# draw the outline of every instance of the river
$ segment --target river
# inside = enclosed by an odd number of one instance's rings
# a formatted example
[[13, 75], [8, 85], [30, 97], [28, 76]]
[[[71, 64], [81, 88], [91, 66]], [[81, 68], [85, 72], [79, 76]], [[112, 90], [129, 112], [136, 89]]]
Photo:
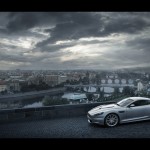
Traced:
[[[30, 108], [41, 107], [43, 106], [42, 99], [45, 97], [43, 96], [39, 98], [37, 98], [27, 99], [19, 101], [15, 101], [13, 104], [9, 104], [9, 108], [8, 105], [6, 102], [0, 103], [0, 109], [16, 108]], [[105, 92], [104, 97], [105, 97], [112, 96], [110, 95], [114, 92], [114, 88], [110, 87], [104, 87], [104, 94]], [[91, 93], [95, 92], [96, 90], [96, 88], [95, 87], [92, 87], [88, 88], [84, 88], [84, 91], [87, 92], [87, 91]], [[54, 96], [55, 98], [59, 98], [59, 99], [66, 94], [67, 96], [70, 93], [70, 94], [72, 93], [68, 92], [67, 93], [59, 95], [50, 96], [53, 100]], [[122, 92], [123, 88], [119, 88], [120, 92]], [[99, 98], [99, 93], [98, 96]], [[101, 89], [102, 91], [102, 88]]]

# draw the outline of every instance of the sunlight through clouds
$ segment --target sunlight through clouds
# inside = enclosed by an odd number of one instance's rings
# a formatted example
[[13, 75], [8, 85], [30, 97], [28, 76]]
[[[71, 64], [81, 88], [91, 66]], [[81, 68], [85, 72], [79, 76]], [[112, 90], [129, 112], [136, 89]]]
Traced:
[[20, 69], [29, 68], [41, 68], [43, 65], [45, 69], [55, 69], [61, 68], [66, 69], [70, 68], [74, 69], [79, 68], [85, 69], [100, 68], [105, 69], [112, 68], [117, 68], [143, 66], [148, 66], [150, 61], [150, 49], [149, 51], [150, 43], [150, 12], [39, 12], [13, 12], [15, 13], [7, 12], [0, 12], [0, 62], [1, 60], [0, 69], [22, 68]]

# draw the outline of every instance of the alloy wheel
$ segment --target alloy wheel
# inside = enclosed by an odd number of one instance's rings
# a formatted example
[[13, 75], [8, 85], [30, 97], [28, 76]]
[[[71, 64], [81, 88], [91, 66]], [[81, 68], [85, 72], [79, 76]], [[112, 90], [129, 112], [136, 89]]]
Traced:
[[105, 124], [109, 127], [113, 127], [117, 125], [119, 121], [119, 119], [117, 115], [115, 114], [108, 114], [105, 119]]

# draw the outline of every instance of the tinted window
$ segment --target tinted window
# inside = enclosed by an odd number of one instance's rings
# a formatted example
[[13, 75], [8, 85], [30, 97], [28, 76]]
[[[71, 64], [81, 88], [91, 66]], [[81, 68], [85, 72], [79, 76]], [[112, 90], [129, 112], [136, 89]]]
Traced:
[[117, 104], [122, 107], [126, 106], [132, 102], [134, 101], [131, 99], [126, 98], [128, 99], [124, 99], [118, 102]]
[[134, 104], [136, 106], [141, 106], [150, 104], [150, 101], [146, 100], [139, 100], [131, 104]]

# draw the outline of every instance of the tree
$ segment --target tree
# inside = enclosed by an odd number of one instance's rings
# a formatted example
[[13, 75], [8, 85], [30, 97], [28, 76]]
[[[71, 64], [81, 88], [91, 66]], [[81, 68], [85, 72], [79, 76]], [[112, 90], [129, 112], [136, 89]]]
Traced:
[[67, 79], [66, 82], [66, 84], [70, 84], [70, 80]]
[[4, 95], [4, 91], [1, 91], [1, 94]]
[[132, 88], [130, 88], [130, 96], [135, 96], [135, 90]]
[[84, 87], [81, 87], [81, 91], [84, 92]]
[[84, 77], [82, 80], [83, 85], [84, 84], [88, 84], [89, 82], [87, 77]]
[[100, 97], [103, 98], [104, 96], [104, 86], [102, 90], [100, 88]]
[[42, 102], [44, 106], [57, 105], [69, 104], [69, 101], [67, 99], [63, 99], [59, 98], [61, 99], [55, 98], [53, 98], [49, 96], [45, 96], [42, 101]]
[[114, 95], [117, 95], [118, 97], [118, 95], [120, 91], [119, 92], [119, 87], [115, 87], [114, 90]]
[[131, 87], [127, 86], [125, 88], [124, 86], [123, 93], [126, 95], [132, 95], [130, 96], [134, 95], [134, 91]]
[[122, 93], [125, 93], [123, 94], [128, 95], [130, 93], [130, 89], [129, 86], [125, 86], [127, 87], [124, 87]]
[[93, 99], [93, 94], [89, 93], [88, 95], [87, 93], [87, 99], [90, 101], [94, 100]]

